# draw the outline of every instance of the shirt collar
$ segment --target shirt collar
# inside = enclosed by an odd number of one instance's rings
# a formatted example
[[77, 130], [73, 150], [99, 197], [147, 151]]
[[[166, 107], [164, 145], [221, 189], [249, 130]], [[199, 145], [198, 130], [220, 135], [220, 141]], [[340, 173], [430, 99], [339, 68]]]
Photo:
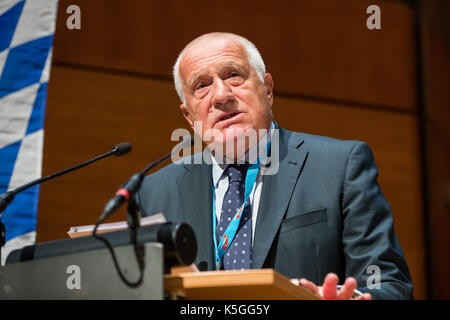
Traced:
[[[216, 188], [217, 188], [219, 182], [224, 172], [228, 166], [230, 164], [219, 164], [214, 156], [211, 155], [212, 167], [212, 173], [213, 183]], [[270, 140], [273, 134], [273, 130], [275, 127], [274, 123], [272, 120], [271, 125], [268, 134], [259, 141], [257, 145], [255, 145], [247, 151], [246, 156], [248, 153], [252, 154], [251, 151], [258, 147], [256, 146], [259, 145], [264, 148]], [[265, 153], [263, 157], [264, 159], [267, 155]], [[264, 144], [266, 145], [261, 145]]]

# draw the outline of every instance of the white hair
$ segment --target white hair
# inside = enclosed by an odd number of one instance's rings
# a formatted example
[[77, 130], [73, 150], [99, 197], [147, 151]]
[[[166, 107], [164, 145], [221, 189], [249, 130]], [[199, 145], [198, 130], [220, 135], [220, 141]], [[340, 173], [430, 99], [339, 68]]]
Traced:
[[258, 50], [254, 44], [247, 39], [241, 36], [231, 33], [214, 32], [214, 33], [205, 34], [194, 40], [183, 49], [178, 56], [176, 61], [173, 67], [173, 75], [175, 88], [178, 95], [182, 103], [185, 104], [185, 99], [183, 89], [183, 82], [180, 76], [179, 69], [180, 62], [190, 44], [199, 38], [211, 36], [212, 37], [227, 37], [237, 41], [240, 45], [241, 44], [246, 52], [248, 61], [251, 67], [253, 67], [261, 81], [264, 82], [264, 77], [266, 70], [264, 62]]

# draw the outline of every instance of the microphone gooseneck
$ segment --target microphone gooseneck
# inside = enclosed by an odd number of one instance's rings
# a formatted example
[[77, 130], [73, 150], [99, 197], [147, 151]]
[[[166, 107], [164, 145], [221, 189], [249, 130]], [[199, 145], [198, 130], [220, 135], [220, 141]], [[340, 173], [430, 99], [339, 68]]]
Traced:
[[101, 215], [98, 220], [99, 224], [110, 215], [116, 211], [122, 204], [129, 201], [131, 197], [134, 197], [135, 193], [138, 191], [145, 176], [149, 171], [161, 163], [170, 158], [173, 153], [175, 153], [182, 148], [188, 146], [192, 146], [194, 142], [193, 136], [189, 135], [184, 137], [183, 137], [182, 141], [173, 148], [173, 151], [165, 155], [153, 162], [148, 165], [141, 171], [135, 174], [122, 186], [118, 189], [114, 197], [109, 200], [105, 206], [103, 211]]

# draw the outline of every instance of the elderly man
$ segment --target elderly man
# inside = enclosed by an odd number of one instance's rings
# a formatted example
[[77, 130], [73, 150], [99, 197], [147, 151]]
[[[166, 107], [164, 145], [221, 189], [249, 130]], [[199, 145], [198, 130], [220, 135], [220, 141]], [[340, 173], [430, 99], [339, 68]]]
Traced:
[[[200, 269], [223, 269], [272, 268], [320, 294], [326, 299], [369, 299], [373, 298], [400, 299], [412, 299], [412, 285], [407, 265], [393, 230], [393, 220], [391, 210], [377, 183], [378, 174], [370, 148], [364, 143], [356, 141], [345, 141], [284, 130], [272, 120], [273, 82], [256, 47], [245, 38], [230, 33], [213, 33], [200, 36], [183, 49], [174, 66], [175, 87], [182, 102], [180, 109], [189, 124], [208, 146], [208, 152], [212, 155], [210, 163], [172, 164], [147, 177], [138, 195], [138, 201], [145, 216], [162, 211], [169, 221], [190, 223], [196, 233], [199, 250], [196, 261]], [[264, 174], [263, 160], [276, 153], [276, 172]], [[264, 151], [256, 161], [249, 161], [247, 155], [255, 147]], [[249, 131], [255, 131], [258, 144], [247, 141], [245, 137]], [[243, 148], [237, 150], [235, 141], [244, 140]], [[345, 280], [341, 286], [338, 280]]]

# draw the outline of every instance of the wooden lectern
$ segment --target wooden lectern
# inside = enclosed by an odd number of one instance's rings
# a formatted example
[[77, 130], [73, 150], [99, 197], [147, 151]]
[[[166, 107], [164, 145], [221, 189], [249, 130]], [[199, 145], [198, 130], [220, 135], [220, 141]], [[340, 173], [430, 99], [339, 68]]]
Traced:
[[173, 299], [206, 300], [318, 300], [322, 298], [308, 289], [294, 284], [287, 278], [272, 269], [253, 269], [255, 270], [232, 271], [215, 271], [183, 273], [168, 275], [164, 276], [164, 286], [166, 295]]

